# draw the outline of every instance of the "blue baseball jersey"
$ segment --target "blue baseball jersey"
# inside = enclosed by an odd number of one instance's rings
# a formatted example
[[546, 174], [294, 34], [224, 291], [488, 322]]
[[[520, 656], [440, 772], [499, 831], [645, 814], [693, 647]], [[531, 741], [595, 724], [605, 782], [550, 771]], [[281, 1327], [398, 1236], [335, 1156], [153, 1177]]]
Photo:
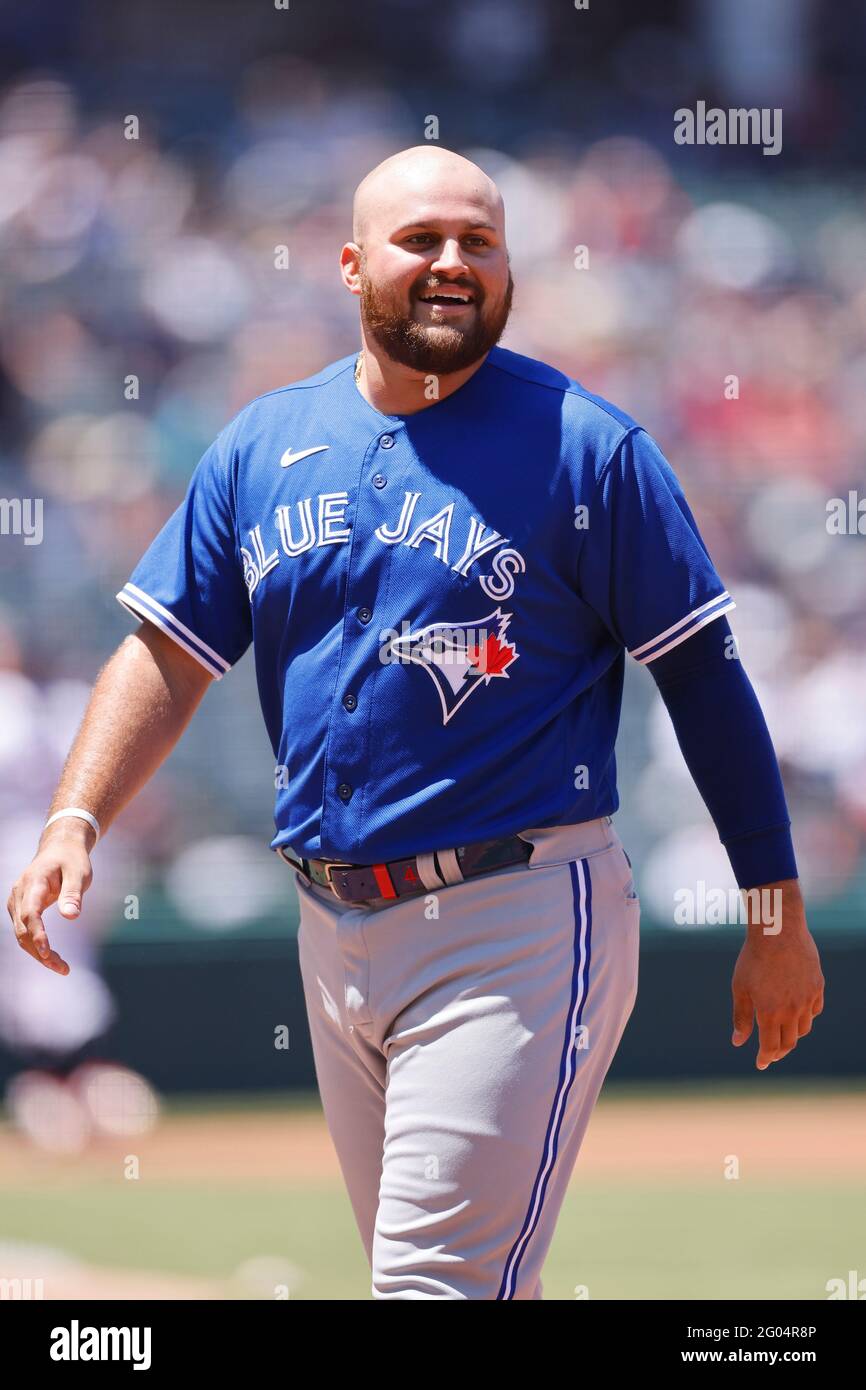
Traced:
[[496, 346], [461, 389], [409, 416], [386, 416], [367, 403], [354, 382], [355, 354], [250, 403], [226, 426], [194, 470], [185, 498], [144, 554], [117, 599], [134, 615], [157, 625], [219, 680], [252, 644], [262, 711], [276, 761], [275, 849], [369, 864], [538, 827], [583, 821], [616, 811], [615, 747], [626, 653], [646, 665], [734, 606], [714, 568], [674, 473], [651, 437], [628, 416], [548, 365]]

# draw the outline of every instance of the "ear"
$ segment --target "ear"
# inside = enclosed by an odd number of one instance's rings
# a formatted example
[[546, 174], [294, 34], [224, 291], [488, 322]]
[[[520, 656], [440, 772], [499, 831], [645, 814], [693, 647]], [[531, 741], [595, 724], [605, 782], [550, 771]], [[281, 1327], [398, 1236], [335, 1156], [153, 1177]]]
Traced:
[[340, 257], [340, 271], [343, 282], [350, 292], [359, 296], [361, 292], [360, 277], [360, 266], [362, 253], [361, 248], [357, 243], [351, 242], [343, 246]]

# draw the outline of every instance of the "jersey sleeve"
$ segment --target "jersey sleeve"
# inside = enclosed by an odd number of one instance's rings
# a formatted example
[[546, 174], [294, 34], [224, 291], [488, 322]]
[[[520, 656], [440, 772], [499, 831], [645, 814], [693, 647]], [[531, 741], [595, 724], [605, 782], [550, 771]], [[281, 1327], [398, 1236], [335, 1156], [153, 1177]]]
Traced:
[[125, 585], [115, 596], [132, 615], [151, 621], [188, 652], [216, 679], [220, 679], [241, 657], [253, 639], [250, 604], [236, 538], [230, 468], [234, 431], [229, 425], [203, 455], [193, 473], [184, 500], [166, 522], [140, 560]]
[[735, 606], [713, 565], [676, 476], [658, 446], [639, 426], [625, 435], [602, 470], [590, 506], [579, 568], [579, 590], [617, 641], [640, 663], [647, 665]]

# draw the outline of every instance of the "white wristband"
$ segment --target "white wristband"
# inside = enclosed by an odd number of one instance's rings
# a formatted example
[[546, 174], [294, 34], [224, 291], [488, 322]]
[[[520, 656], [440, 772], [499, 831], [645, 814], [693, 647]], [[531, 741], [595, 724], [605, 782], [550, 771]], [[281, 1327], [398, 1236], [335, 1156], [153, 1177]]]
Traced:
[[44, 828], [48, 827], [55, 821], [63, 817], [67, 817], [72, 816], [81, 818], [85, 820], [95, 829], [98, 840], [100, 833], [100, 827], [98, 821], [92, 814], [85, 810], [80, 808], [70, 807], [58, 811], [51, 815], [45, 824]]

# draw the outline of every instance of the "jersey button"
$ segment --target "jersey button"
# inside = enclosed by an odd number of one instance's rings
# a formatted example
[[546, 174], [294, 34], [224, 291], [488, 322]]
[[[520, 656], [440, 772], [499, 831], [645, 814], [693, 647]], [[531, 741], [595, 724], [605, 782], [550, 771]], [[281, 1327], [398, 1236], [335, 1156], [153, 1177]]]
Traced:
[[363, 624], [368, 624], [372, 617], [372, 611], [367, 607], [365, 606], [358, 609], [357, 616], [359, 621]]
[[342, 801], [347, 802], [349, 801], [353, 793], [353, 789], [348, 783], [343, 783], [338, 786], [338, 795]]
[[372, 480], [374, 486], [379, 489], [383, 488], [386, 484], [386, 478], [381, 474], [377, 473]]
[[382, 436], [379, 442], [382, 448], [388, 449], [393, 448], [395, 441], [392, 435], [387, 434]]
[[343, 696], [343, 704], [346, 710], [353, 713], [357, 707], [358, 702], [356, 696], [350, 693]]

